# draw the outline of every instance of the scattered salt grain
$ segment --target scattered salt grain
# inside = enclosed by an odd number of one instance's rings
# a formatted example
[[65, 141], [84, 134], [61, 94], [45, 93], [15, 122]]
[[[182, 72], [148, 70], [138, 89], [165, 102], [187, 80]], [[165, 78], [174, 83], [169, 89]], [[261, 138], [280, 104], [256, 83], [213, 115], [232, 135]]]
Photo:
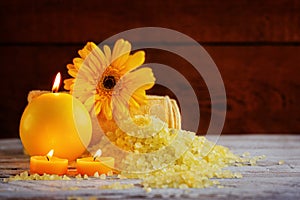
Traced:
[[105, 180], [106, 178], [106, 174], [102, 174], [98, 177], [102, 180]]
[[280, 165], [284, 164], [285, 163], [284, 160], [281, 160], [277, 163]]
[[45, 174], [41, 175], [37, 174], [30, 174], [26, 171], [23, 172], [17, 175], [9, 177], [9, 178], [4, 179], [4, 182], [16, 181], [23, 180], [21, 181], [34, 180], [71, 180], [68, 176], [64, 175], [63, 176], [55, 175]]
[[93, 176], [96, 178], [100, 177], [99, 176], [98, 170], [97, 172], [95, 172]]
[[87, 174], [86, 173], [83, 177], [84, 180], [88, 180], [89, 178]]

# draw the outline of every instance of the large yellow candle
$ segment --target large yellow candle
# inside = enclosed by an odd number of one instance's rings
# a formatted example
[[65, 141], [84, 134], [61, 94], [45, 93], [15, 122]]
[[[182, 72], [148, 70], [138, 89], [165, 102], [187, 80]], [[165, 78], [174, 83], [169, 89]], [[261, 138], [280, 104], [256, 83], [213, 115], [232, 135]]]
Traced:
[[45, 156], [32, 156], [30, 159], [30, 173], [32, 174], [36, 173], [41, 175], [45, 173], [48, 174], [53, 174], [62, 175], [67, 173], [68, 165], [68, 161], [67, 159], [63, 159], [56, 157], [53, 156], [53, 150], [52, 150]]
[[[25, 109], [20, 122], [20, 137], [24, 147], [29, 155], [46, 155], [49, 149], [54, 149], [58, 157], [65, 158], [69, 160], [74, 160], [82, 154], [86, 149], [91, 139], [92, 133], [92, 126], [90, 116], [88, 112], [82, 103], [71, 95], [64, 93], [57, 93], [53, 92], [53, 93], [42, 94], [42, 95], [32, 100]], [[54, 85], [58, 83], [57, 87], [53, 87], [52, 91], [58, 90], [60, 79], [60, 74], [56, 80]]]

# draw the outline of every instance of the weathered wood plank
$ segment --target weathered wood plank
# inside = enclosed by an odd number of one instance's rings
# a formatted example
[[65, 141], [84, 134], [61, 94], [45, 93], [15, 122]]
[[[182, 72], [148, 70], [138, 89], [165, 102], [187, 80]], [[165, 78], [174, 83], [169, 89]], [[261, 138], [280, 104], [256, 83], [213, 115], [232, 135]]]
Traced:
[[233, 0], [224, 2], [220, 0], [206, 1], [187, 0], [183, 2], [175, 2], [170, 0], [164, 1], [139, 1], [137, 0], [129, 2], [115, 0], [111, 1], [104, 1], [90, 0], [85, 2], [68, 0], [66, 1], [58, 0], [54, 1], [46, 0], [41, 1], [37, 0], [24, 1], [20, 0], [12, 0], [8, 1], [1, 1], [0, 6], [0, 21], [2, 29], [0, 36], [0, 43], [24, 43], [28, 44], [32, 42], [39, 43], [80, 43], [88, 39], [96, 41], [101, 41], [110, 36], [125, 30], [135, 28], [146, 26], [155, 26], [169, 28], [182, 32], [192, 37], [198, 41], [205, 42], [300, 42], [300, 16], [299, 12], [300, 8], [300, 2], [296, 0], [264, 1], [246, 1], [248, 0], [236, 1]]
[[[296, 102], [300, 94], [298, 76], [299, 78], [299, 69], [300, 57], [293, 53], [297, 51], [298, 47], [262, 46], [210, 46], [204, 46], [218, 67], [224, 82], [227, 95], [227, 115], [223, 133], [298, 133], [300, 119], [298, 113], [300, 108]], [[168, 65], [176, 69], [188, 79], [193, 86], [199, 100], [201, 121], [199, 131], [201, 133], [205, 133], [209, 123], [210, 117], [210, 100], [205, 83], [201, 77], [197, 76], [197, 72], [186, 61], [168, 53], [148, 50], [148, 61], [162, 63]], [[158, 88], [155, 92], [162, 94], [168, 93], [168, 91], [162, 88]], [[181, 90], [178, 96], [185, 96], [187, 100], [191, 99], [186, 95], [184, 90]], [[187, 116], [190, 117], [185, 121], [190, 121], [197, 120], [192, 116]], [[195, 102], [190, 102], [191, 106], [194, 110]]]
[[[227, 47], [206, 45], [205, 48], [214, 60], [218, 67], [222, 76], [227, 94], [228, 107], [226, 120], [223, 133], [296, 133], [300, 131], [300, 107], [296, 100], [300, 98], [299, 69], [300, 57], [295, 52], [300, 52], [300, 46], [233, 46]], [[49, 90], [55, 75], [60, 70], [63, 74], [63, 78], [68, 78], [65, 65], [71, 62], [76, 55], [81, 46], [57, 46], [48, 45], [44, 46], [0, 46], [2, 65], [6, 69], [1, 72], [0, 88], [3, 96], [0, 101], [0, 109], [1, 137], [18, 137], [18, 130], [20, 117], [27, 103], [27, 97], [28, 91], [36, 89]], [[203, 80], [195, 71], [189, 63], [175, 55], [164, 52], [147, 49], [147, 62], [156, 62], [168, 65], [176, 69], [190, 81], [199, 99], [201, 120], [199, 131], [202, 134], [206, 132], [210, 118], [210, 100], [207, 89]], [[156, 87], [150, 92], [162, 95], [168, 94], [175, 97], [170, 91], [160, 87]], [[194, 121], [193, 116], [184, 116], [185, 123]], [[190, 109], [194, 109], [198, 102], [190, 102]], [[187, 96], [183, 89], [177, 96]], [[185, 100], [190, 101], [188, 95]]]
[[[78, 181], [74, 180], [68, 181], [19, 181], [6, 183], [0, 182], [0, 198], [16, 198], [20, 199], [37, 198], [49, 199], [84, 198], [90, 198], [88, 197], [111, 199], [115, 198], [130, 199], [148, 198], [159, 199], [163, 198], [170, 199], [178, 198], [191, 199], [268, 199], [300, 199], [300, 144], [299, 146], [300, 136], [294, 135], [228, 135], [219, 137], [218, 143], [227, 146], [235, 152], [244, 152], [246, 149], [252, 155], [260, 155], [264, 154], [267, 156], [265, 160], [259, 161], [257, 166], [229, 167], [230, 170], [243, 173], [244, 178], [240, 179], [221, 179], [219, 180], [225, 188], [210, 187], [212, 188], [183, 190], [177, 189], [153, 189], [151, 193], [146, 193], [139, 185], [139, 180], [104, 180], [94, 179]], [[130, 182], [136, 185], [136, 187], [128, 190], [108, 190], [100, 189], [101, 186], [115, 182], [120, 181], [125, 184]], [[12, 143], [18, 149], [22, 148], [20, 142], [16, 140], [0, 140], [0, 153], [7, 152], [5, 149], [12, 149]], [[281, 165], [277, 164], [279, 159], [286, 162]], [[294, 161], [293, 166], [288, 162]], [[5, 173], [1, 168], [0, 174]], [[20, 152], [15, 155], [20, 157]]]

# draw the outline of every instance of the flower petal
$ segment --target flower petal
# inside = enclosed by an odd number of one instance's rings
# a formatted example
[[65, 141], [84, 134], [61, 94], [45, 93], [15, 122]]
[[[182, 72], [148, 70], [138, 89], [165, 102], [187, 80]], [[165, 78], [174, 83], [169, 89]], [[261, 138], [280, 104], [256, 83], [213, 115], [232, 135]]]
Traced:
[[91, 52], [93, 49], [97, 47], [97, 45], [95, 43], [91, 42], [87, 42], [87, 43], [82, 50], [79, 50], [78, 53], [81, 57], [81, 58], [85, 59]]
[[142, 88], [140, 88], [136, 90], [132, 96], [133, 99], [140, 104], [146, 104], [147, 102], [146, 93], [144, 89]]
[[106, 99], [103, 106], [105, 108], [103, 109], [104, 113], [103, 113], [106, 118], [106, 119], [111, 120], [112, 118], [112, 114], [111, 101], [108, 99]]
[[112, 52], [111, 65], [117, 68], [118, 69], [122, 67], [124, 65], [128, 58], [131, 50], [131, 45], [129, 42], [122, 39], [119, 39], [115, 44]]
[[109, 61], [106, 57], [105, 55], [100, 48], [96, 47], [98, 48], [93, 49], [92, 54], [97, 61], [93, 61], [96, 63], [99, 63], [99, 65], [97, 64], [95, 65], [98, 65], [97, 68], [101, 74], [102, 72], [103, 74], [104, 69], [109, 65]]
[[78, 70], [74, 69], [69, 69], [68, 72], [69, 75], [75, 78], [77, 76]]
[[78, 70], [80, 68], [84, 60], [81, 58], [75, 58], [73, 59], [74, 67]]
[[133, 98], [130, 98], [129, 105], [130, 103], [130, 107], [134, 107], [132, 108], [136, 109], [140, 108], [140, 103]]
[[67, 69], [76, 69], [74, 65], [72, 64], [67, 64]]
[[70, 79], [65, 79], [64, 82], [64, 89], [69, 90], [71, 90], [72, 85], [73, 87], [74, 81], [76, 79], [72, 78], [68, 78]]
[[111, 64], [111, 67], [112, 65], [115, 69], [122, 70], [123, 67], [124, 69], [124, 65], [129, 57], [129, 52], [128, 52], [126, 53], [125, 53], [121, 55], [114, 60], [113, 61]]
[[[111, 62], [111, 55], [112, 57], [111, 53], [111, 49], [108, 47], [110, 46], [104, 45], [103, 49], [104, 51], [105, 56], [108, 61]], [[109, 62], [108, 66], [110, 64]]]
[[95, 113], [96, 117], [101, 111], [102, 107], [102, 101], [96, 101], [95, 106]]
[[124, 81], [123, 85], [124, 84], [126, 84], [127, 87], [133, 89], [134, 91], [139, 88], [142, 88], [146, 90], [151, 88], [154, 85], [155, 79], [151, 68], [142, 68], [137, 70], [136, 70], [126, 74], [122, 77], [122, 81]]
[[112, 104], [114, 116], [115, 120], [119, 120], [121, 119], [128, 118], [130, 116], [129, 111], [129, 106], [127, 101], [128, 100], [120, 96], [116, 96], [112, 98]]
[[139, 51], [135, 53], [134, 54], [129, 56], [129, 57], [124, 65], [124, 67], [121, 71], [122, 74], [124, 74], [130, 71], [135, 69], [143, 64], [145, 60], [145, 52], [143, 51]]
[[92, 112], [94, 107], [95, 101], [94, 97], [92, 94], [84, 103], [85, 106], [89, 112], [90, 114]]
[[77, 76], [78, 70], [73, 64], [68, 64], [67, 67], [69, 75], [75, 78]]

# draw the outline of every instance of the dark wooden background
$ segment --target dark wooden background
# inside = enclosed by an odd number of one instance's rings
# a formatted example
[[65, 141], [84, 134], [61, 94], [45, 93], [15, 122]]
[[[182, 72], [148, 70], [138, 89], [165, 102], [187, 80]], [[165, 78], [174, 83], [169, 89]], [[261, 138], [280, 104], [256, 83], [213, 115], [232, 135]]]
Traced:
[[[35, 89], [51, 89], [53, 78], [58, 71], [63, 72], [63, 77], [68, 78], [65, 67], [77, 55], [77, 51], [88, 41], [99, 43], [108, 37], [129, 29], [147, 26], [152, 26], [170, 28], [181, 32], [191, 37], [204, 46], [219, 68], [225, 84], [228, 101], [228, 111], [223, 133], [234, 133], [238, 134], [247, 133], [300, 133], [299, 81], [300, 53], [300, 1], [292, 0], [266, 0], [262, 1], [236, 0], [223, 1], [219, 0], [201, 1], [195, 0], [173, 1], [169, 0], [135, 1], [67, 0], [5, 0], [0, 2], [0, 45], [1, 73], [0, 86], [1, 90], [0, 111], [0, 125], [1, 137], [18, 137], [18, 128], [21, 115], [27, 103], [26, 98], [29, 91]], [[207, 92], [201, 92], [201, 84], [191, 76], [191, 82], [195, 88], [200, 88], [197, 93], [204, 111], [201, 117], [200, 132], [206, 131], [210, 116], [209, 108], [206, 104], [207, 100]], [[170, 65], [182, 62], [175, 59], [169, 59], [170, 55], [159, 54], [159, 58], [156, 53], [149, 50], [147, 59], [159, 61], [164, 60]], [[157, 93], [162, 92], [158, 86], [151, 91]]]

